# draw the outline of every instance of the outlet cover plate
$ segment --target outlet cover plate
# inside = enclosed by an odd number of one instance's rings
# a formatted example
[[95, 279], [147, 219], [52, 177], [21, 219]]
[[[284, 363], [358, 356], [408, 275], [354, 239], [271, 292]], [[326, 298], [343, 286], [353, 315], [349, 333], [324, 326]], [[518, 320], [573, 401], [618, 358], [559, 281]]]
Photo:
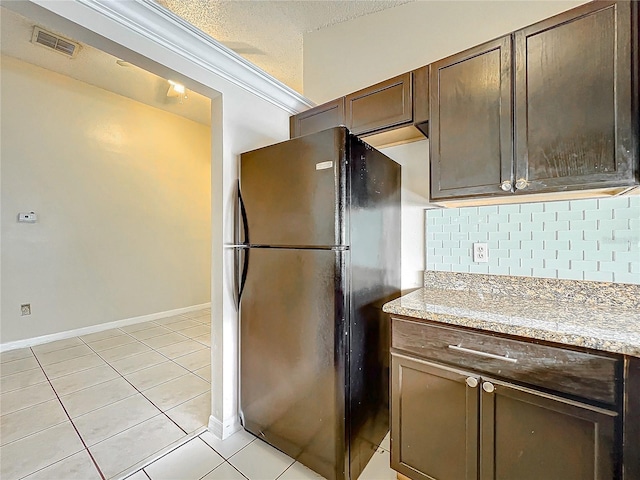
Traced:
[[488, 263], [489, 257], [488, 247], [487, 243], [473, 243], [473, 261], [477, 263]]

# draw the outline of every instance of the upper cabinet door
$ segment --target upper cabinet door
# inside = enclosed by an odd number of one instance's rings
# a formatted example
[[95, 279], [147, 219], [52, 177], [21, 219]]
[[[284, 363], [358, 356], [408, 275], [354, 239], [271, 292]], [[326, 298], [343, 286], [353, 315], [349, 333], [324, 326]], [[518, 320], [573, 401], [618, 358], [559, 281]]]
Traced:
[[638, 170], [633, 128], [631, 18], [632, 2], [599, 1], [590, 3], [536, 24], [515, 33], [515, 91], [516, 193], [557, 191], [561, 189], [584, 189], [623, 185], [637, 182]]
[[290, 138], [293, 138], [321, 131], [330, 128], [345, 124], [345, 108], [344, 97], [337, 99], [315, 107], [297, 115], [290, 117]]
[[346, 96], [346, 115], [347, 125], [351, 132], [357, 135], [374, 131], [400, 124], [412, 122], [413, 116], [412, 72], [403, 74]]
[[[506, 36], [431, 64], [430, 74], [430, 137], [431, 199], [443, 199], [469, 196], [510, 194], [512, 179], [512, 95], [511, 36]], [[500, 187], [505, 182], [505, 191]]]

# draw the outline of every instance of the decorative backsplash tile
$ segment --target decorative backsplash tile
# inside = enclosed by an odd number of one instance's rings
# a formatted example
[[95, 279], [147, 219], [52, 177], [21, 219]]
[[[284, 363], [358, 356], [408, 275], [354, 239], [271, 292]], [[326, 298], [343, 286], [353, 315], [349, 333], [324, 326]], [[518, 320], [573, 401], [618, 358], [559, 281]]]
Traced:
[[[597, 199], [442, 209], [426, 211], [426, 252], [427, 270], [492, 274], [640, 284], [640, 196]], [[489, 263], [474, 263], [472, 256], [473, 245], [477, 242], [488, 243]]]

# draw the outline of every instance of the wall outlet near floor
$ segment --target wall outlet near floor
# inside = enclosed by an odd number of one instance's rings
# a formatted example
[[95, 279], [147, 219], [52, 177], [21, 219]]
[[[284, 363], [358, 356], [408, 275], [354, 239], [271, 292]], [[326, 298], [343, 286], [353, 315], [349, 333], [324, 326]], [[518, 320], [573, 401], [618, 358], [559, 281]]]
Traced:
[[477, 263], [488, 263], [488, 247], [486, 243], [473, 243], [473, 261]]
[[38, 219], [38, 218], [37, 214], [33, 211], [26, 213], [19, 213], [18, 216], [18, 222], [23, 223], [37, 223]]
[[21, 316], [31, 315], [31, 308], [30, 304], [22, 304], [21, 307]]

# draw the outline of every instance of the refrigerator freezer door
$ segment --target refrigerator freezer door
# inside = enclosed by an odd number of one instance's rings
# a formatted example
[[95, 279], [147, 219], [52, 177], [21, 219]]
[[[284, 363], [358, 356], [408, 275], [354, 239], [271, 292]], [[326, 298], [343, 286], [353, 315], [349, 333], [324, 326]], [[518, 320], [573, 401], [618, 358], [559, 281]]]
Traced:
[[345, 321], [344, 263], [349, 253], [345, 251], [250, 248], [248, 273], [242, 301], [240, 330], [241, 334], [241, 411], [245, 428], [328, 479], [345, 478], [347, 450], [345, 439], [345, 350], [347, 329]]
[[344, 182], [345, 174], [342, 162], [345, 155], [345, 144], [347, 131], [343, 126], [314, 134], [301, 137], [246, 153], [241, 156], [240, 179], [241, 194], [246, 213], [247, 232], [242, 240], [253, 245], [306, 246], [321, 246], [344, 245], [344, 227], [341, 213], [344, 209]]

